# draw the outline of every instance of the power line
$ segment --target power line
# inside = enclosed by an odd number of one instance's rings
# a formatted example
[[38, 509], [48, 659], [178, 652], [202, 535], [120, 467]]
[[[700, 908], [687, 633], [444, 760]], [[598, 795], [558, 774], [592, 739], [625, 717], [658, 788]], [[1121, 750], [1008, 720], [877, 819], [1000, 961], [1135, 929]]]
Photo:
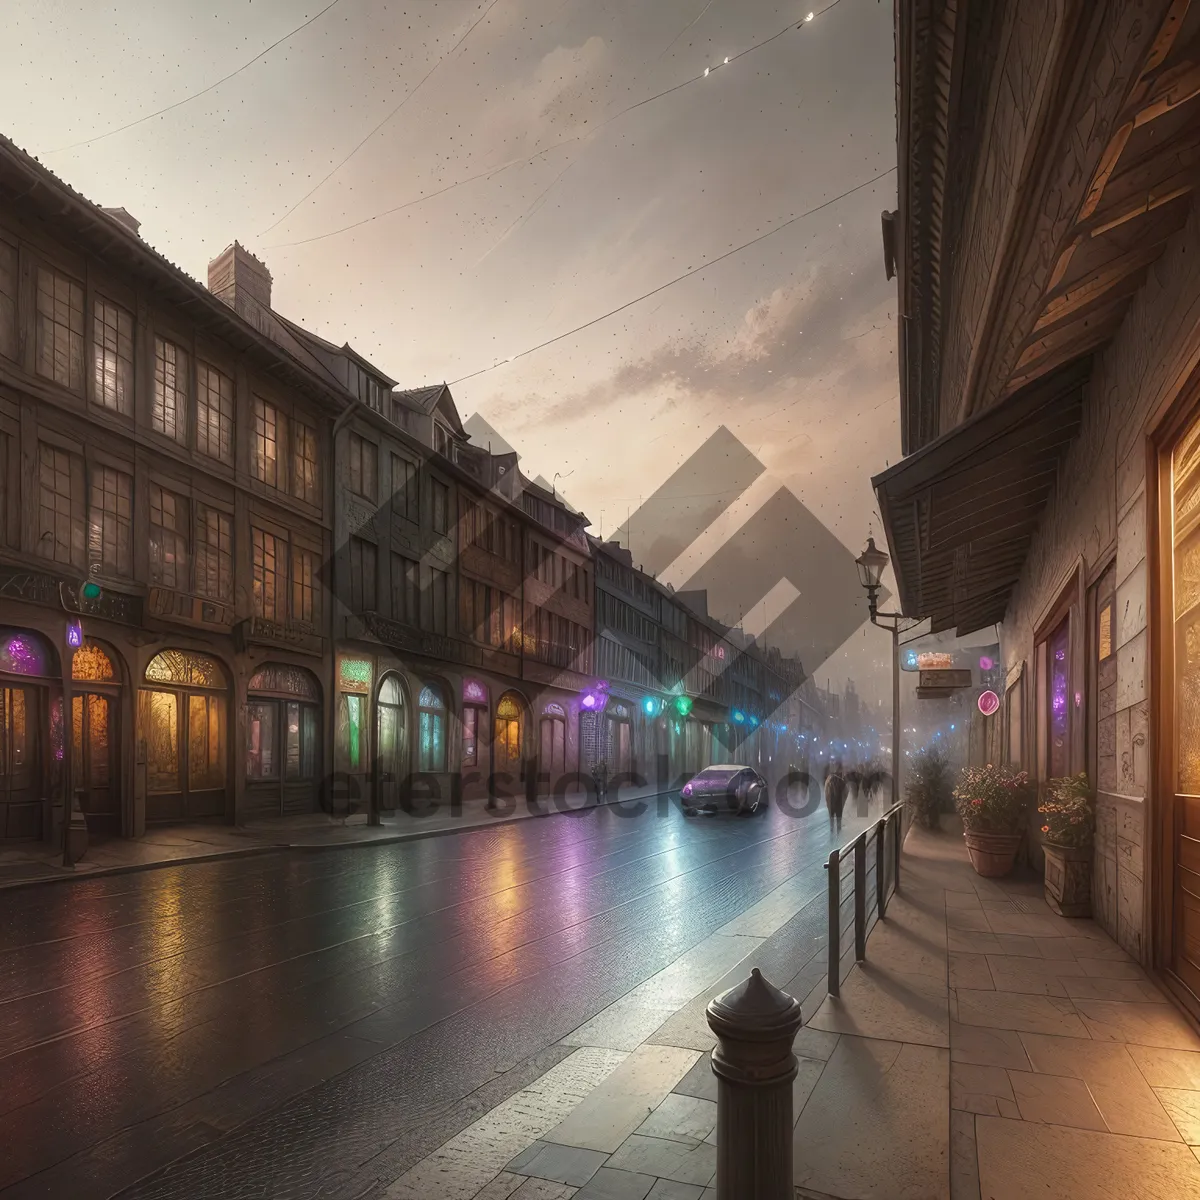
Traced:
[[477, 370], [450, 382], [454, 385], [490, 372], [583, 331], [649, 298], [770, 237], [788, 227], [878, 182], [897, 170], [894, 166], [858, 184], [810, 209], [796, 215], [744, 243], [677, 276], [601, 315], [501, 361]]
[[233, 71], [204, 88], [164, 107], [125, 124], [94, 136], [48, 152], [52, 154], [63, 153], [116, 135], [169, 112], [209, 93], [236, 76], [260, 60], [276, 48], [312, 24], [342, 1], [333, 0], [312, 17], [283, 36]]
[[[467, 176], [428, 193], [332, 230], [289, 242], [269, 244], [266, 249], [292, 248], [337, 236], [412, 207], [470, 183], [489, 178], [513, 167], [533, 162], [559, 148], [591, 139], [603, 129], [626, 114], [703, 80], [710, 74], [771, 43], [789, 31], [801, 29], [811, 21], [839, 4], [842, 0], [832, 0], [826, 7], [807, 16], [799, 22], [794, 21], [763, 40], [733, 55], [728, 56], [721, 62], [681, 82], [627, 106], [606, 118], [590, 131], [563, 139], [530, 154]], [[280, 224], [303, 199], [263, 233], [268, 232]]]
[[281, 223], [314, 194], [335, 174], [385, 125], [392, 120], [407, 103], [411, 100], [434, 73], [448, 58], [452, 56], [490, 12], [499, 0], [490, 0], [483, 12], [458, 39], [446, 54], [436, 61], [416, 85], [407, 93], [396, 107], [368, 133], [319, 181], [280, 217], [265, 229], [259, 232], [259, 236], [265, 235]]

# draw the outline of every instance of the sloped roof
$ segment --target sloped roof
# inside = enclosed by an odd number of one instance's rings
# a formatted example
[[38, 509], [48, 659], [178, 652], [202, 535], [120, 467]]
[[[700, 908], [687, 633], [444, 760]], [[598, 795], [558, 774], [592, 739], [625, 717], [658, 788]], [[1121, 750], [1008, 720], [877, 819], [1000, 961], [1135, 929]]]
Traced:
[[146, 243], [123, 220], [81, 194], [8, 138], [0, 134], [0, 202], [38, 214], [52, 213], [60, 234], [92, 253], [119, 264], [157, 289], [165, 301], [185, 308], [197, 325], [253, 357], [261, 369], [325, 402], [334, 399], [342, 406], [351, 399], [344, 388], [293, 346], [286, 346], [223, 302], [203, 285]]
[[410, 389], [394, 389], [392, 393], [393, 398], [397, 399], [405, 406], [428, 414], [432, 412], [441, 397], [442, 393], [449, 389], [445, 383]]

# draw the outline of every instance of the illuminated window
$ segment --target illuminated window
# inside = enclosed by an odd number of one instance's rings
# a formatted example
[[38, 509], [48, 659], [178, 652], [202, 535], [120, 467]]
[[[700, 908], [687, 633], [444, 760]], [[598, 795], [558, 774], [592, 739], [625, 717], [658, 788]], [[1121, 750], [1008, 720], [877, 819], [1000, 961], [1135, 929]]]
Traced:
[[419, 724], [418, 769], [424, 772], [440, 772], [446, 770], [446, 709], [444, 697], [441, 687], [435, 684], [428, 684], [420, 691], [418, 707]]
[[0, 672], [19, 675], [40, 676], [48, 675], [55, 671], [54, 661], [48, 647], [40, 636], [29, 631], [10, 629], [0, 629]]
[[147, 666], [145, 674], [146, 681], [222, 689], [225, 685], [224, 671], [216, 660], [206, 655], [188, 651], [171, 649], [163, 651], [156, 655]]
[[83, 570], [87, 557], [87, 540], [85, 532], [84, 470], [82, 458], [44, 442], [39, 444], [39, 539], [36, 550], [39, 556]]
[[185, 350], [160, 337], [155, 338], [155, 381], [152, 411], [152, 428], [182, 444], [187, 444], [188, 373], [188, 356]]
[[246, 706], [247, 731], [246, 768], [246, 779], [253, 781], [273, 780], [278, 778], [280, 764], [277, 753], [277, 737], [278, 703], [274, 701], [251, 701]]
[[179, 697], [173, 693], [143, 689], [139, 694], [139, 727], [145, 742], [147, 786], [149, 792], [157, 794], [177, 793], [180, 789], [178, 710]]
[[[266, 663], [259, 668], [248, 682], [247, 729], [245, 776], [249, 781], [301, 781], [316, 778], [319, 759], [319, 710], [315, 703], [319, 697], [319, 690], [312, 674], [302, 668], [279, 663]], [[261, 693], [284, 694], [280, 699]]]
[[92, 569], [106, 575], [129, 576], [132, 571], [131, 551], [132, 537], [132, 476], [110, 467], [94, 465], [91, 469], [88, 521], [88, 563]]
[[320, 590], [317, 575], [316, 556], [313, 552], [293, 545], [292, 554], [292, 615], [295, 620], [314, 624], [320, 621]]
[[495, 714], [493, 737], [494, 766], [497, 772], [520, 771], [523, 764], [522, 706], [511, 693], [507, 693], [499, 699]]
[[256, 527], [252, 527], [252, 584], [255, 615], [274, 621], [285, 620], [286, 557], [287, 545], [282, 539]]
[[366, 758], [365, 739], [365, 716], [366, 696], [343, 692], [339, 697], [337, 733], [337, 748], [341, 769], [354, 773], [361, 771]]
[[358, 693], [369, 694], [373, 677], [372, 662], [366, 659], [342, 658], [339, 665], [339, 686], [341, 690]]
[[315, 681], [310, 673], [302, 668], [276, 663], [266, 663], [261, 666], [250, 679], [247, 686], [249, 692], [265, 692], [289, 694], [316, 701], [319, 697], [319, 692]]
[[213, 600], [228, 601], [232, 598], [233, 568], [233, 546], [232, 519], [229, 514], [208, 505], [197, 503], [196, 508], [195, 589], [198, 594]]
[[189, 528], [187, 500], [152, 483], [150, 488], [149, 561], [151, 583], [170, 589], [186, 590], [189, 586], [188, 561], [188, 540]]
[[188, 790], [209, 790], [223, 788], [225, 781], [224, 715], [224, 698], [216, 695], [189, 694], [186, 698], [188, 703]]
[[407, 743], [407, 725], [404, 712], [404, 692], [396, 676], [387, 676], [381, 683], [378, 700], [377, 724], [378, 728], [378, 753], [380, 760], [380, 772], [391, 777], [386, 783], [398, 783], [407, 773], [406, 749]]
[[207, 363], [197, 362], [197, 449], [209, 457], [225, 462], [232, 462], [234, 398], [233, 380]]
[[126, 416], [132, 415], [133, 387], [133, 318], [126, 310], [104, 299], [96, 298], [93, 312], [93, 399], [96, 404]]
[[315, 429], [297, 420], [293, 425], [293, 464], [292, 487], [293, 495], [307, 503], [315, 505], [319, 502], [320, 491], [319, 486], [317, 436]]
[[46, 267], [39, 267], [37, 273], [36, 314], [36, 369], [38, 374], [74, 391], [81, 391], [83, 384], [84, 311], [82, 286], [66, 276]]
[[72, 678], [76, 680], [92, 680], [101, 681], [114, 679], [115, 675], [113, 664], [106, 653], [99, 646], [92, 642], [86, 642], [83, 646], [74, 651], [72, 658]]
[[254, 401], [254, 438], [252, 462], [252, 469], [255, 477], [272, 488], [282, 489], [283, 483], [282, 455], [286, 439], [286, 420], [274, 406], [256, 397]]

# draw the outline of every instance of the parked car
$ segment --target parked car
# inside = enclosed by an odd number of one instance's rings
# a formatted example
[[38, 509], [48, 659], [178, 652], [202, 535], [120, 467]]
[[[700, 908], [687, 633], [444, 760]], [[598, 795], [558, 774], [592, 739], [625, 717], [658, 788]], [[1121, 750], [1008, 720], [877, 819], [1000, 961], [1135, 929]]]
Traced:
[[706, 767], [681, 788], [683, 813], [689, 817], [702, 812], [710, 816], [715, 815], [723, 807], [742, 815], [767, 811], [768, 786], [764, 778], [753, 769], [737, 764], [720, 764]]

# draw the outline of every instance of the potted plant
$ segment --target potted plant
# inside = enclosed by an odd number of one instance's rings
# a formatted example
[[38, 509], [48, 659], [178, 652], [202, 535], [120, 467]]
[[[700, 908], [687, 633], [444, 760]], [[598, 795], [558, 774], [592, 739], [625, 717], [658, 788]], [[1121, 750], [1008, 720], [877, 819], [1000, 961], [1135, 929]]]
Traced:
[[1038, 807], [1045, 859], [1045, 898], [1050, 907], [1062, 916], [1085, 917], [1091, 914], [1092, 845], [1095, 825], [1093, 801], [1094, 795], [1085, 773], [1048, 780]]
[[954, 792], [955, 806], [964, 826], [964, 838], [973, 867], [980, 876], [992, 878], [1006, 875], [1011, 871], [1021, 840], [1020, 827], [1028, 791], [1028, 775], [1024, 772], [1013, 773], [1006, 768], [990, 764], [981, 768], [964, 768]]
[[937, 830], [940, 826], [940, 815], [951, 810], [951, 786], [948, 762], [937, 748], [927, 748], [913, 758], [906, 787], [905, 801], [914, 823], [926, 829]]

